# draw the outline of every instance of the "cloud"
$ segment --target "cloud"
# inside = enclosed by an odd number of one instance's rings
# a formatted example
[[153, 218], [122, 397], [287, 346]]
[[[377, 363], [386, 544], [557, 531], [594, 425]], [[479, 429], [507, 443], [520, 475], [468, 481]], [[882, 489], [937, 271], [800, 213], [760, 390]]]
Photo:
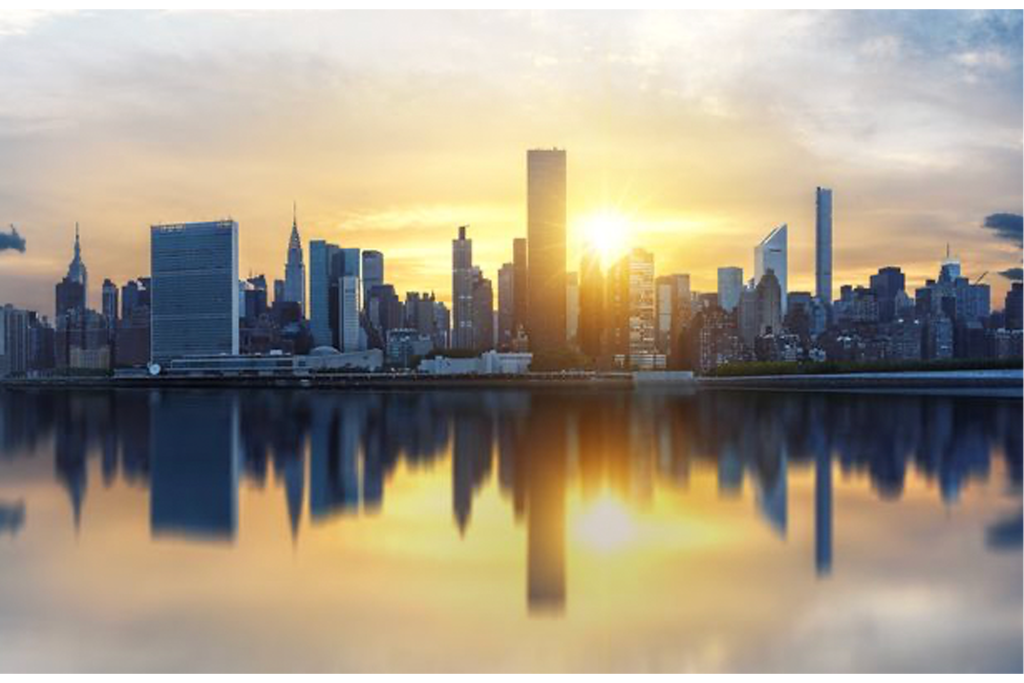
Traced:
[[1024, 246], [1024, 219], [1021, 215], [1009, 213], [997, 213], [986, 216], [983, 227], [995, 231], [998, 237], [1014, 243], [1019, 247]]
[[10, 234], [6, 233], [0, 232], [0, 252], [9, 249], [13, 249], [23, 253], [25, 252], [26, 244], [25, 240], [17, 231], [12, 224]]
[[1014, 268], [1010, 268], [999, 272], [1000, 275], [1012, 281], [1019, 281], [1024, 280], [1024, 270], [1020, 267], [1016, 267]]

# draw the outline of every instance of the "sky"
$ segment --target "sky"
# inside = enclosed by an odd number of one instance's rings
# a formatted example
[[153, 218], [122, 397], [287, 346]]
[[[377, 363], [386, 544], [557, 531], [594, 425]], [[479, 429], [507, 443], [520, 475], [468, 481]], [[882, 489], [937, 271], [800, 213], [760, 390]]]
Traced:
[[613, 215], [623, 234], [618, 247], [639, 246], [655, 252], [657, 274], [689, 272], [694, 290], [715, 291], [718, 266], [739, 266], [751, 277], [754, 245], [778, 223], [789, 224], [789, 290], [814, 290], [814, 187], [834, 190], [834, 284], [863, 284], [880, 266], [901, 265], [911, 288], [936, 275], [948, 242], [972, 280], [987, 271], [996, 310], [1011, 280], [998, 272], [1021, 266], [1022, 162], [1022, 12], [276, 12], [122, 12], [41, 13], [0, 11], [0, 227], [0, 301], [52, 314], [54, 285], [66, 273], [78, 220], [94, 308], [104, 277], [119, 283], [147, 274], [150, 224], [233, 217], [240, 224], [240, 273], [282, 278], [294, 200], [301, 237], [385, 252], [385, 278], [400, 291], [432, 291], [450, 301], [451, 238], [467, 223], [476, 259], [490, 278], [511, 256], [512, 238], [526, 235], [526, 149], [558, 147], [568, 150], [569, 270], [575, 270], [596, 215]]

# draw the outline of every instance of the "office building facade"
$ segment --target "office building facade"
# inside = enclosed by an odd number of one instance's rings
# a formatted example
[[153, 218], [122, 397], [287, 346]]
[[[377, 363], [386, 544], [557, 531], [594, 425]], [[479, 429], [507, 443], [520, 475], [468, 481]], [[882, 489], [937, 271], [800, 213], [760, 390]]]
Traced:
[[566, 312], [565, 297], [553, 294], [564, 290], [566, 269], [566, 151], [553, 149], [549, 150], [530, 150], [527, 154], [527, 215], [528, 287], [527, 327], [531, 350], [536, 354], [565, 348]]
[[231, 220], [151, 226], [151, 354], [154, 362], [162, 363], [185, 355], [238, 354], [238, 224]]
[[755, 248], [754, 260], [755, 272], [755, 286], [759, 283], [768, 270], [772, 270], [781, 290], [781, 308], [783, 316], [786, 311], [786, 297], [788, 281], [788, 229], [786, 224], [782, 224], [771, 231]]

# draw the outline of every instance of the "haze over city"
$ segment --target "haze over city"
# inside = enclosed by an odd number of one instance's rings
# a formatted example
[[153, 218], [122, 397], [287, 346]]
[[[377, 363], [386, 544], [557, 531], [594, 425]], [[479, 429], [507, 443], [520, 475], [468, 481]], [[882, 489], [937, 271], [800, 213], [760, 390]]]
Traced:
[[430, 290], [450, 301], [452, 235], [457, 225], [471, 225], [475, 260], [492, 276], [510, 256], [512, 238], [526, 235], [525, 149], [556, 146], [568, 150], [568, 270], [577, 270], [584, 242], [612, 226], [606, 257], [636, 245], [655, 252], [658, 272], [689, 272], [694, 290], [714, 290], [717, 266], [736, 265], [751, 273], [752, 247], [777, 224], [789, 224], [789, 290], [814, 290], [814, 187], [834, 189], [834, 282], [864, 283], [881, 265], [899, 264], [912, 287], [933, 276], [948, 241], [973, 280], [987, 270], [993, 301], [1001, 301], [1010, 280], [995, 274], [1021, 265], [1021, 13], [574, 13], [429, 13], [403, 22], [394, 13], [0, 13], [0, 90], [1, 224], [14, 224], [26, 247], [0, 249], [0, 292], [13, 304], [50, 312], [54, 285], [68, 265], [76, 220], [93, 277], [89, 296], [95, 300], [103, 277], [122, 282], [147, 273], [150, 224], [231, 217], [240, 223], [240, 272], [279, 277], [296, 200], [302, 237], [384, 252], [396, 290]]

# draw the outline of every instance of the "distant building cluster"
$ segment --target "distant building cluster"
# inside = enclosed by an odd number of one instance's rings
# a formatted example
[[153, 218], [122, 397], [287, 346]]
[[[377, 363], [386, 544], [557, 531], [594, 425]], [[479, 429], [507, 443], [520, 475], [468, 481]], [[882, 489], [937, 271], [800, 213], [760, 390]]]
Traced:
[[[450, 308], [432, 292], [408, 291], [403, 296], [387, 280], [383, 252], [312, 239], [304, 252], [295, 209], [282, 276], [269, 288], [265, 274], [239, 278], [239, 224], [229, 220], [151, 226], [150, 274], [120, 285], [104, 279], [99, 310], [92, 308], [78, 227], [67, 275], [55, 286], [54, 320], [7, 305], [0, 309], [0, 376], [100, 373], [132, 368], [164, 373], [219, 369], [225, 373], [300, 371], [524, 372], [527, 367], [644, 370], [683, 369], [706, 373], [728, 363], [752, 361], [908, 361], [957, 358], [1016, 358], [1022, 354], [1022, 283], [1014, 283], [1000, 310], [992, 312], [989, 285], [963, 277], [960, 262], [947, 252], [936, 278], [909, 292], [900, 267], [884, 266], [864, 285], [843, 284], [833, 300], [832, 259], [833, 191], [816, 189], [815, 292], [788, 291], [788, 224], [779, 224], [754, 249], [754, 277], [746, 282], [740, 266], [719, 267], [716, 293], [693, 292], [688, 273], [658, 274], [653, 253], [636, 247], [605, 269], [594, 251], [584, 252], [577, 272], [566, 271], [566, 151], [548, 149], [527, 151], [527, 236], [513, 239], [511, 261], [501, 265], [493, 281], [474, 260], [470, 226], [459, 226], [452, 244]], [[322, 359], [314, 363], [295, 360], [312, 354]]]

